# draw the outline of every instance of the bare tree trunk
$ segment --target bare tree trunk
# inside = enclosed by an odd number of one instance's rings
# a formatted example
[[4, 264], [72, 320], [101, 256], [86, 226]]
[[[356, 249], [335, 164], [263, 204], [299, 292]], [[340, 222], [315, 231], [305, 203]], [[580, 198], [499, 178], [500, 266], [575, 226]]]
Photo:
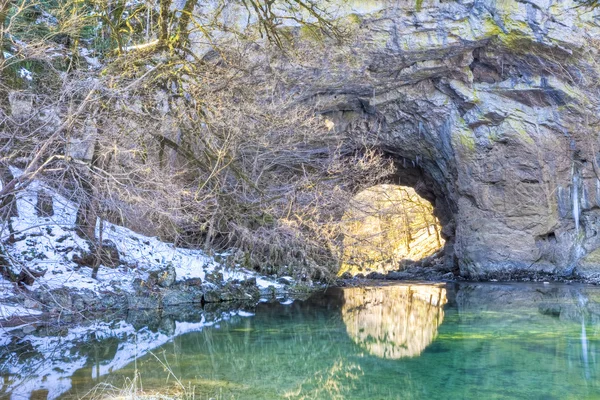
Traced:
[[97, 279], [97, 275], [99, 267], [102, 261], [103, 249], [103, 239], [104, 223], [102, 218], [100, 218], [99, 225], [99, 233], [98, 244], [96, 250], [96, 256], [92, 272], [92, 277], [93, 279]]
[[84, 197], [81, 202], [76, 217], [76, 232], [83, 238], [89, 241], [91, 245], [95, 247], [95, 233], [97, 222], [97, 207], [92, 184], [88, 181], [92, 178], [88, 173], [87, 176], [82, 180], [81, 185], [84, 193]]
[[405, 241], [406, 251], [408, 254], [410, 251], [410, 244], [412, 240], [411, 228], [410, 223], [409, 216], [403, 204], [402, 209], [402, 214], [405, 233], [406, 243]]
[[158, 33], [159, 46], [165, 47], [168, 45], [169, 35], [169, 11], [172, 1], [173, 0], [160, 0], [159, 19], [159, 35]]
[[164, 160], [165, 156], [165, 142], [164, 140], [160, 140], [159, 145], [159, 151], [158, 155], [159, 161], [159, 167], [161, 170], [164, 169], [165, 164]]
[[[13, 191], [2, 198], [0, 205], [0, 219], [1, 219], [7, 222], [7, 227], [9, 231], [9, 235], [8, 242], [14, 242], [14, 230], [12, 225], [11, 218], [18, 216], [18, 212], [16, 204], [16, 198]], [[2, 182], [3, 187], [14, 179], [14, 177], [11, 172], [7, 165], [0, 165], [0, 179]]]
[[[176, 150], [175, 149], [171, 149], [169, 159], [168, 161], [169, 165], [169, 169], [170, 171], [174, 171], [177, 164], [177, 158], [178, 154]], [[176, 142], [177, 146], [181, 146], [182, 142], [183, 136], [182, 130], [179, 128], [177, 128], [177, 132], [175, 144]]]
[[436, 239], [438, 247], [438, 248], [441, 247], [442, 243], [441, 245], [440, 229], [438, 225], [436, 223], [435, 227]]
[[5, 23], [11, 3], [11, 0], [0, 0], [0, 61], [4, 61], [4, 56], [2, 51], [4, 48], [5, 26]]
[[[0, 220], [5, 221], [9, 234], [7, 242], [11, 243], [15, 241], [14, 228], [13, 229], [11, 218], [19, 215], [16, 204], [16, 198], [14, 192], [13, 192], [3, 197], [0, 203]], [[17, 268], [13, 268], [12, 264], [4, 250], [3, 242], [0, 246], [0, 275], [5, 277], [11, 281], [18, 282], [21, 274], [19, 272]], [[13, 175], [7, 165], [0, 164], [0, 178], [3, 186], [14, 179]]]
[[205, 240], [204, 247], [205, 251], [208, 251], [211, 247], [215, 232], [215, 215], [213, 214], [209, 221], [208, 231]]
[[[10, 105], [8, 94], [8, 87], [2, 87], [1, 82], [6, 82], [5, 63], [4, 51], [6, 34], [5, 29], [5, 22], [7, 17], [11, 2], [10, 0], [0, 0], [0, 109], [8, 116], [11, 114]], [[0, 120], [3, 118], [0, 114]]]
[[96, 139], [91, 165], [93, 167], [82, 172], [81, 186], [83, 190], [84, 194], [76, 216], [76, 231], [80, 236], [88, 241], [91, 253], [95, 254], [95, 261], [93, 266], [92, 277], [96, 278], [101, 252], [101, 245], [96, 240], [96, 231], [98, 216], [98, 202], [95, 187], [93, 169], [99, 162], [99, 149], [98, 140]]
[[188, 26], [191, 20], [192, 15], [194, 9], [197, 2], [196, 0], [187, 0], [181, 12], [181, 16], [179, 21], [177, 34], [178, 38], [177, 46], [182, 49], [188, 46], [189, 38], [189, 33]]

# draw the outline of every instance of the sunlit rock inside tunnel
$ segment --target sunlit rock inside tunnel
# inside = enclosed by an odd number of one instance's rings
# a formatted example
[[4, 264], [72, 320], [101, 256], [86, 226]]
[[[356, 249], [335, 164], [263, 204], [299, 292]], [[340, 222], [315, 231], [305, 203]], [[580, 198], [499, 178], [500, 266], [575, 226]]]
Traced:
[[434, 214], [434, 209], [431, 203], [417, 194], [412, 187], [389, 184], [380, 184], [358, 193], [352, 200], [349, 207], [343, 217], [342, 222], [344, 236], [342, 265], [339, 274], [349, 273], [353, 275], [375, 271], [384, 272], [401, 269], [403, 260], [417, 261], [432, 255], [443, 248], [445, 242], [441, 234], [440, 222]]

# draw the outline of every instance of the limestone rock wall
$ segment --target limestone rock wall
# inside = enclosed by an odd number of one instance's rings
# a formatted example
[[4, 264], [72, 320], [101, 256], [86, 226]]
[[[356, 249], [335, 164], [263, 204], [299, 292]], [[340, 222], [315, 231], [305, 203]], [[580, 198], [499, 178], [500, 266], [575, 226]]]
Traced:
[[[573, 273], [589, 277], [600, 275], [599, 257], [593, 253], [600, 247], [599, 115], [600, 10], [591, 10], [571, 0], [462, 0], [446, 2], [426, 1], [418, 12], [413, 1], [382, 3], [379, 11], [359, 16], [356, 41], [321, 61], [326, 68], [311, 71], [304, 79], [312, 80], [312, 97], [338, 129], [360, 126], [373, 132], [377, 144], [397, 160], [399, 181], [417, 186], [419, 193], [435, 202], [438, 216], [444, 225], [449, 260], [454, 256], [463, 275], [473, 278], [489, 277], [499, 273], [543, 271], [567, 275]], [[343, 61], [333, 59], [343, 52]]]

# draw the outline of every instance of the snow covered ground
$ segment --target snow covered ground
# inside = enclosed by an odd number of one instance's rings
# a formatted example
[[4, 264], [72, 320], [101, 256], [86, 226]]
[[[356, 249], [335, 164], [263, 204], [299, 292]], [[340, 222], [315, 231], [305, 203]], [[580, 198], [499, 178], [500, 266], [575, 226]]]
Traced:
[[43, 312], [36, 310], [29, 309], [19, 306], [15, 306], [0, 304], [0, 319], [8, 319], [19, 316], [30, 316], [39, 315]]
[[[6, 223], [0, 233], [0, 237], [15, 272], [24, 266], [33, 271], [45, 271], [44, 275], [25, 288], [33, 292], [67, 288], [71, 291], [87, 289], [97, 293], [104, 291], [133, 292], [133, 281], [137, 278], [146, 279], [150, 271], [161, 270], [170, 265], [175, 268], [177, 281], [200, 277], [204, 283], [207, 274], [219, 271], [223, 276], [223, 284], [232, 280], [243, 280], [254, 277], [260, 290], [269, 290], [270, 285], [279, 290], [284, 286], [271, 277], [265, 277], [239, 267], [227, 268], [202, 251], [179, 248], [152, 237], [146, 237], [126, 228], [104, 221], [103, 239], [112, 241], [118, 251], [121, 264], [114, 268], [100, 266], [97, 279], [91, 279], [92, 268], [80, 266], [72, 259], [89, 251], [88, 243], [75, 233], [77, 204], [55, 192], [38, 180], [17, 194], [18, 216], [11, 218], [15, 243], [5, 244], [10, 233]], [[136, 328], [130, 322], [94, 322], [90, 324], [73, 326], [57, 335], [42, 335], [34, 323], [12, 327], [2, 327], [2, 320], [18, 317], [33, 317], [42, 314], [42, 305], [30, 299], [24, 301], [16, 284], [0, 276], [0, 369], [6, 381], [0, 388], [0, 398], [7, 396], [14, 400], [30, 398], [35, 391], [48, 390], [47, 399], [54, 399], [71, 389], [73, 374], [92, 365], [91, 376], [98, 377], [120, 369], [178, 336], [203, 329], [233, 317], [240, 318], [252, 317], [253, 313], [241, 310], [220, 313], [207, 321], [204, 315], [196, 322], [175, 321], [170, 331]], [[118, 343], [114, 354], [101, 362], [93, 361], [82, 344], [91, 343], [113, 343], [116, 338]], [[40, 217], [36, 208], [38, 193], [42, 190], [51, 196], [54, 214], [50, 217]], [[20, 170], [12, 169], [13, 175], [18, 176]]]
[[[148, 237], [138, 234], [127, 228], [104, 222], [103, 239], [112, 241], [119, 252], [121, 265], [115, 268], [100, 266], [97, 279], [91, 278], [92, 268], [81, 267], [73, 261], [73, 256], [79, 256], [90, 249], [88, 245], [75, 231], [77, 204], [70, 199], [65, 198], [40, 182], [35, 181], [17, 195], [18, 216], [11, 219], [16, 242], [6, 246], [6, 251], [18, 271], [21, 264], [34, 271], [45, 271], [44, 276], [36, 279], [34, 283], [27, 288], [32, 291], [55, 289], [63, 287], [75, 290], [88, 289], [98, 293], [104, 291], [116, 291], [133, 292], [132, 284], [135, 278], [145, 279], [151, 270], [163, 269], [170, 265], [174, 267], [178, 281], [193, 278], [205, 280], [206, 274], [218, 271], [223, 274], [223, 283], [236, 279], [242, 280], [254, 277], [260, 290], [272, 286], [279, 290], [284, 286], [276, 282], [274, 278], [263, 277], [242, 268], [227, 268], [200, 250], [178, 248], [171, 244], [163, 242], [155, 237]], [[27, 307], [14, 303], [15, 284], [0, 277], [0, 319], [22, 315], [33, 315], [39, 312], [40, 304], [29, 304]], [[54, 215], [50, 217], [40, 217], [35, 207], [39, 190], [43, 190], [52, 197]], [[2, 242], [8, 237], [8, 230], [5, 225], [2, 234]], [[19, 170], [12, 168], [14, 176], [21, 174]]]

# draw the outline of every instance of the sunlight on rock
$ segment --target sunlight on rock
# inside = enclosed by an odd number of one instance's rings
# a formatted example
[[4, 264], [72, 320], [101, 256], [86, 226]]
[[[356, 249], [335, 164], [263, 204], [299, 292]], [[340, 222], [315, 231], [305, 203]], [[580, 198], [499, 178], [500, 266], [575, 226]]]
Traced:
[[345, 303], [342, 309], [342, 315], [348, 334], [354, 342], [366, 350], [369, 354], [386, 359], [395, 359], [418, 356], [437, 337], [437, 331], [443, 320], [444, 315], [443, 306], [447, 301], [445, 288], [433, 285], [414, 285], [368, 288], [350, 288], [344, 290]]
[[419, 260], [433, 254], [445, 244], [440, 234], [441, 228], [439, 220], [433, 215], [433, 207], [430, 202], [422, 198], [411, 187], [383, 184], [366, 189], [355, 196], [342, 219], [342, 228], [344, 235], [342, 258], [343, 259], [339, 274], [347, 272], [354, 274], [375, 271], [383, 272], [398, 269], [400, 259]]

